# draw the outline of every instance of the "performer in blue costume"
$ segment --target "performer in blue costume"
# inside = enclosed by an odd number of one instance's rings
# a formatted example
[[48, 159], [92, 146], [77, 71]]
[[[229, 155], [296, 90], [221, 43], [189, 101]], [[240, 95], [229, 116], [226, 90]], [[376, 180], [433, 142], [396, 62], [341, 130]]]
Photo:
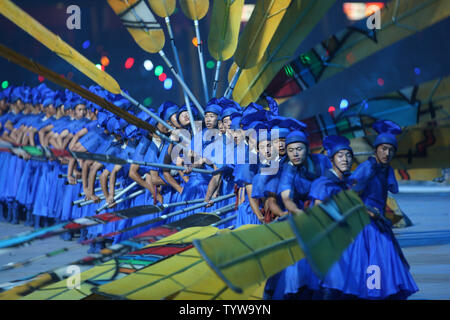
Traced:
[[[350, 178], [356, 182], [352, 189], [360, 194], [361, 198], [368, 208], [368, 212], [371, 217], [371, 223], [365, 227], [346, 251], [347, 253], [339, 262], [346, 260], [353, 266], [350, 272], [347, 267], [343, 271], [339, 264], [330, 271], [330, 280], [323, 285], [363, 299], [404, 299], [419, 290], [409, 271], [409, 266], [395, 237], [392, 232], [391, 224], [384, 216], [388, 190], [393, 193], [398, 193], [398, 185], [392, 168], [389, 164], [394, 156], [398, 147], [396, 136], [401, 133], [401, 128], [392, 121], [379, 120], [372, 125], [378, 135], [374, 142], [375, 156], [360, 164]], [[368, 284], [368, 278], [373, 267], [377, 266], [379, 282]], [[336, 281], [339, 277], [343, 281]]]
[[[314, 155], [309, 155], [309, 142], [306, 133], [302, 131], [293, 131], [287, 136], [286, 140], [287, 152], [289, 160], [283, 167], [279, 181], [278, 192], [282, 199], [285, 208], [292, 214], [304, 214], [303, 210], [308, 197], [312, 181], [324, 173], [324, 169], [331, 166], [328, 159]], [[315, 275], [306, 259], [302, 259], [267, 280], [264, 297], [264, 299], [317, 299], [319, 296], [319, 278]], [[315, 157], [316, 161], [312, 160], [309, 164], [307, 159], [314, 159]]]

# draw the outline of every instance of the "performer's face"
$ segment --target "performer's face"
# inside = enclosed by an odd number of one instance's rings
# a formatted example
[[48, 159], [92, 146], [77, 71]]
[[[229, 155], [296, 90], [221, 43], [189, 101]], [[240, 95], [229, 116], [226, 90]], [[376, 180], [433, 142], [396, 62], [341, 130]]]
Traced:
[[180, 125], [177, 120], [177, 115], [176, 113], [174, 114], [170, 117], [170, 121], [173, 125], [176, 128], [180, 128]]
[[183, 127], [184, 127], [190, 124], [190, 122], [189, 113], [186, 111], [182, 111], [179, 117], [179, 124]]
[[170, 131], [165, 127], [165, 126], [158, 122], [156, 127], [161, 133], [166, 134]]
[[78, 120], [82, 119], [86, 114], [86, 106], [82, 104], [80, 104], [75, 107], [74, 118], [76, 118]]
[[353, 157], [352, 153], [348, 150], [341, 150], [335, 154], [333, 158], [333, 166], [340, 170], [341, 172], [345, 172], [350, 171], [352, 165]]
[[218, 117], [215, 113], [209, 112], [208, 111], [205, 115], [205, 124], [208, 129], [212, 129], [217, 127], [217, 123]]
[[226, 129], [222, 120], [221, 122], [219, 119], [218, 124], [218, 128], [221, 133], [224, 134], [226, 133]]
[[300, 142], [296, 142], [298, 143], [292, 143], [287, 146], [287, 153], [290, 161], [295, 165], [302, 165], [306, 159], [307, 153], [307, 148], [305, 144]]
[[261, 156], [262, 157], [266, 159], [271, 159], [272, 155], [272, 146], [270, 142], [265, 140], [266, 141], [261, 141], [258, 145], [258, 149]]
[[232, 134], [236, 145], [239, 145], [242, 141], [244, 138], [244, 134], [243, 130], [239, 129], [235, 130], [232, 130]]
[[285, 139], [277, 139], [273, 141], [274, 146], [275, 150], [277, 150], [279, 155], [282, 156], [284, 156], [286, 153]]
[[223, 118], [222, 122], [225, 128], [225, 130], [228, 129], [230, 129], [231, 125], [231, 119], [228, 115], [228, 117]]
[[376, 158], [379, 163], [386, 165], [390, 163], [395, 154], [395, 148], [393, 145], [389, 144], [382, 144], [376, 147]]

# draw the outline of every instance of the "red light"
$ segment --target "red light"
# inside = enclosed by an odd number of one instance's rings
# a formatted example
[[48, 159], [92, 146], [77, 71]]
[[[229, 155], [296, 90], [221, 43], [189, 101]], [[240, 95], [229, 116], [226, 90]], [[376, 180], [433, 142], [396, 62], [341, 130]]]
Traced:
[[335, 107], [334, 106], [330, 106], [328, 109], [329, 114], [330, 113], [333, 113], [335, 111]]
[[194, 37], [192, 40], [193, 45], [197, 47], [198, 45], [198, 41], [197, 37]]
[[130, 69], [134, 64], [134, 58], [131, 58], [131, 57], [127, 59], [125, 63], [125, 67], [126, 69]]
[[43, 82], [45, 79], [43, 76], [39, 75], [38, 78], [39, 82]]
[[160, 80], [158, 81], [164, 82], [166, 80], [167, 76], [165, 73], [161, 73], [158, 78]]
[[384, 80], [381, 78], [380, 77], [377, 81], [377, 82], [379, 86], [383, 86], [384, 84]]

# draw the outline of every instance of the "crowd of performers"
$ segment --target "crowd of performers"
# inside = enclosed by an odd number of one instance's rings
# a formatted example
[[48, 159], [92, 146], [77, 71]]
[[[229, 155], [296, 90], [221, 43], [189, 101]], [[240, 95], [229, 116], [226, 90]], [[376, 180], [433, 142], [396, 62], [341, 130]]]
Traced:
[[[378, 134], [374, 144], [374, 156], [362, 163], [352, 173], [353, 152], [348, 139], [340, 136], [327, 136], [322, 143], [327, 155], [310, 153], [307, 126], [298, 120], [279, 116], [277, 103], [267, 96], [269, 109], [252, 102], [244, 108], [235, 102], [225, 98], [213, 99], [204, 107], [204, 120], [192, 104], [192, 111], [199, 134], [193, 135], [193, 141], [200, 136], [201, 144], [180, 153], [187, 156], [172, 158], [175, 142], [186, 139], [132, 105], [120, 95], [114, 95], [94, 85], [89, 90], [157, 128], [159, 134], [153, 134], [129, 124], [124, 120], [69, 91], [53, 91], [43, 84], [37, 87], [10, 87], [0, 93], [0, 110], [1, 140], [18, 145], [40, 146], [115, 156], [124, 159], [185, 166], [186, 170], [172, 170], [136, 165], [121, 165], [69, 158], [60, 158], [56, 161], [39, 161], [5, 152], [0, 152], [0, 220], [16, 224], [23, 220], [25, 224], [37, 228], [95, 214], [97, 208], [106, 202], [110, 211], [147, 204], [173, 203], [184, 200], [204, 199], [208, 206], [176, 216], [171, 220], [181, 219], [197, 211], [211, 212], [228, 204], [235, 203], [237, 218], [221, 227], [269, 223], [284, 220], [288, 214], [304, 214], [305, 207], [320, 203], [343, 190], [352, 189], [358, 193], [368, 209], [371, 223], [364, 228], [329, 271], [324, 279], [318, 279], [305, 258], [267, 280], [264, 299], [404, 299], [419, 290], [409, 271], [409, 267], [384, 215], [388, 191], [398, 193], [398, 185], [392, 169], [389, 164], [397, 149], [396, 135], [402, 131], [394, 122], [378, 121], [373, 125]], [[189, 113], [186, 107], [166, 101], [154, 112], [169, 125], [192, 134]], [[135, 225], [147, 220], [149, 215], [97, 226], [81, 232], [80, 239], [87, 239]], [[137, 187], [146, 192], [122, 202], [115, 195], [132, 182], [137, 182]], [[134, 229], [113, 238], [115, 243], [147, 230], [148, 226]], [[369, 269], [378, 266], [378, 284], [368, 285]], [[71, 204], [79, 198], [80, 192], [94, 203], [80, 207]], [[237, 197], [215, 203], [210, 201], [216, 197], [234, 192]], [[216, 170], [214, 175], [192, 171], [192, 167]], [[218, 153], [212, 159], [202, 156], [208, 148]], [[104, 243], [97, 243], [88, 250], [96, 253]], [[69, 240], [74, 234], [64, 234], [63, 238]], [[62, 174], [68, 174], [66, 179], [57, 178]]]

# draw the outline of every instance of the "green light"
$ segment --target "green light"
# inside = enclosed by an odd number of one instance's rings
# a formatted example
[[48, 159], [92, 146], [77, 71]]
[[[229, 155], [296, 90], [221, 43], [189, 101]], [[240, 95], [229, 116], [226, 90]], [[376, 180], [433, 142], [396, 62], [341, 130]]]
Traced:
[[159, 65], [155, 68], [155, 76], [158, 76], [162, 74], [163, 72], [163, 67]]
[[212, 69], [216, 66], [215, 65], [214, 61], [210, 61], [212, 60], [208, 61], [206, 64], [206, 66], [208, 69]]
[[301, 62], [304, 64], [310, 64], [311, 62], [311, 58], [306, 54], [302, 54], [300, 57]]
[[292, 77], [294, 76], [294, 72], [293, 68], [289, 65], [288, 65], [284, 67], [285, 72], [287, 76]]
[[9, 82], [5, 80], [5, 81], [2, 82], [2, 86], [1, 84], [2, 89], [6, 89], [9, 85]]
[[152, 102], [152, 98], [150, 97], [146, 97], [148, 98], [145, 98], [143, 102], [144, 106], [146, 106], [146, 107], [150, 106]]

